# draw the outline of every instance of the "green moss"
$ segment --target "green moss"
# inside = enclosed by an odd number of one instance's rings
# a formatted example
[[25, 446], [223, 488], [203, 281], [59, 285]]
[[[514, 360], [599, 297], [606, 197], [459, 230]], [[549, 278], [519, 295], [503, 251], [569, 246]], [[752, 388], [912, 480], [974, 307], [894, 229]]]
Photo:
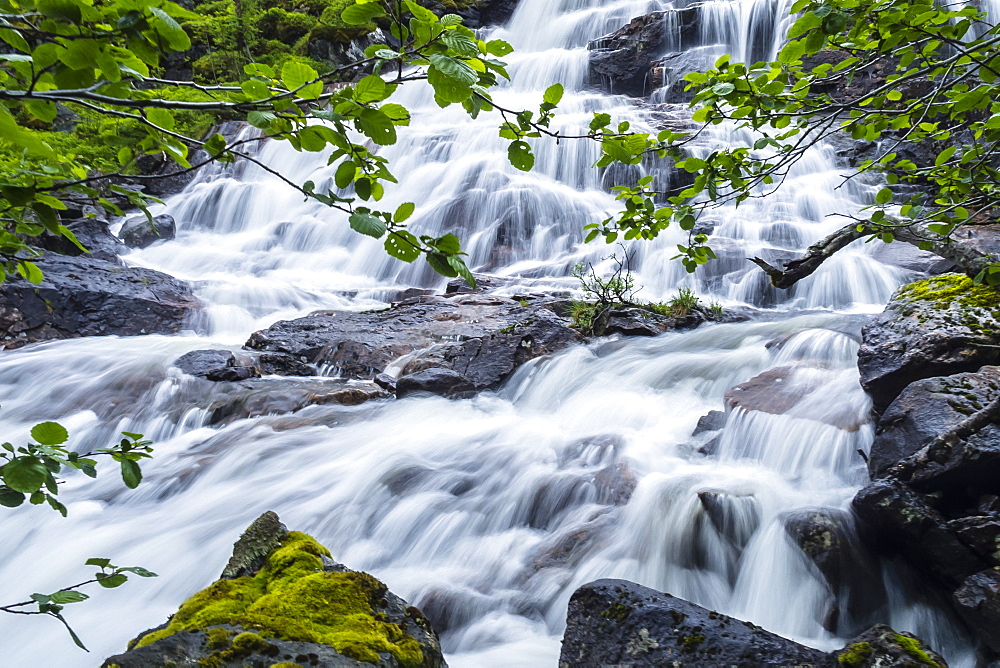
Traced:
[[859, 642], [846, 647], [837, 657], [839, 665], [851, 668], [855, 668], [864, 665], [874, 652], [869, 642]]
[[683, 652], [695, 652], [701, 644], [705, 641], [705, 636], [702, 634], [695, 634], [686, 636], [681, 639], [682, 649]]
[[940, 668], [940, 664], [932, 659], [928, 653], [923, 649], [919, 640], [900, 634], [895, 634], [894, 639], [897, 645], [902, 649], [910, 656], [924, 665], [934, 668]]
[[207, 646], [212, 649], [216, 649], [228, 647], [230, 644], [230, 633], [227, 629], [219, 627], [207, 629]]
[[280, 663], [272, 664], [269, 668], [303, 668], [302, 664], [290, 662], [282, 662]]
[[619, 603], [615, 603], [601, 613], [602, 617], [617, 621], [621, 621], [628, 617], [632, 610], [629, 606]]
[[962, 274], [948, 274], [915, 282], [901, 288], [897, 296], [903, 299], [933, 302], [933, 308], [941, 309], [949, 307], [953, 302], [967, 307], [992, 308], [1000, 306], [1000, 291], [985, 285], [974, 285], [972, 279]]
[[332, 646], [340, 653], [360, 661], [379, 663], [379, 653], [390, 653], [404, 666], [420, 666], [423, 660], [421, 645], [398, 625], [377, 619], [373, 609], [388, 591], [384, 584], [368, 574], [355, 572], [330, 573], [323, 570], [321, 556], [329, 556], [329, 552], [310, 537], [298, 532], [291, 532], [280, 548], [272, 552], [263, 568], [255, 576], [219, 581], [188, 599], [172, 618], [167, 628], [147, 635], [136, 644], [141, 647], [183, 630], [201, 630], [220, 625], [232, 625], [255, 631], [238, 635], [233, 640], [233, 650], [241, 652], [261, 651], [269, 646], [265, 638], [310, 642]]

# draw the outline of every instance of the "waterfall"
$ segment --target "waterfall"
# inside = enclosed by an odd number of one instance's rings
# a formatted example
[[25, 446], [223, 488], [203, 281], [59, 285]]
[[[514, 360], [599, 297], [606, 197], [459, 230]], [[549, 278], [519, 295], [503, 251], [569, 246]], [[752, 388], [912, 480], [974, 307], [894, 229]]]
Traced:
[[[65, 613], [93, 654], [78, 651], [55, 620], [5, 618], [0, 641], [8, 665], [86, 666], [123, 649], [128, 638], [164, 621], [186, 597], [216, 579], [239, 532], [263, 510], [275, 510], [290, 528], [311, 533], [347, 566], [374, 574], [436, 621], [448, 662], [455, 666], [555, 666], [569, 597], [577, 586], [600, 577], [621, 577], [660, 589], [824, 650], [838, 647], [864, 624], [879, 621], [916, 633], [958, 665], [973, 665], [966, 643], [942, 613], [907, 591], [898, 569], [879, 564], [872, 582], [875, 620], [844, 610], [831, 622], [836, 596], [784, 529], [789, 515], [808, 508], [842, 513], [866, 478], [863, 453], [872, 441], [868, 399], [857, 383], [856, 357], [862, 313], [878, 311], [907, 273], [879, 262], [865, 244], [853, 245], [787, 294], [775, 292], [745, 257], [795, 253], [842, 224], [830, 214], [852, 214], [869, 201], [876, 184], [853, 181], [838, 189], [844, 169], [829, 146], [817, 146], [793, 169], [779, 193], [706, 214], [720, 260], [692, 276], [670, 259], [687, 234], [671, 229], [653, 242], [634, 244], [635, 271], [644, 299], [668, 298], [684, 285], [726, 305], [766, 306], [766, 316], [748, 323], [716, 324], [648, 339], [600, 340], [524, 366], [498, 391], [459, 401], [422, 397], [354, 406], [314, 406], [290, 415], [256, 417], [210, 427], [205, 385], [170, 366], [183, 352], [208, 347], [238, 348], [253, 330], [318, 309], [363, 309], [381, 305], [400, 287], [444, 285], [420, 263], [405, 265], [386, 257], [380, 242], [352, 233], [342, 214], [311, 202], [255, 165], [210, 170], [155, 211], [176, 217], [178, 238], [129, 254], [125, 260], [189, 280], [208, 307], [196, 331], [172, 337], [89, 338], [32, 345], [0, 356], [0, 415], [6, 439], [17, 444], [40, 419], [59, 419], [80, 448], [101, 447], [122, 430], [145, 433], [157, 448], [139, 488], [128, 492], [108, 469], [96, 480], [72, 476], [61, 489], [70, 517], [31, 507], [4, 511], [0, 559], [0, 602], [80, 581], [86, 558], [105, 556], [161, 575], [97, 593]], [[600, 266], [608, 247], [582, 244], [581, 227], [616, 210], [592, 142], [535, 142], [536, 170], [526, 175], [509, 166], [495, 115], [471, 121], [459, 110], [437, 108], [427, 87], [407, 84], [398, 94], [415, 119], [384, 152], [401, 183], [388, 189], [383, 209], [415, 201], [412, 227], [422, 233], [461, 235], [475, 269], [513, 278], [515, 289], [576, 289], [569, 268], [584, 260]], [[506, 107], [534, 108], [548, 84], [562, 82], [567, 91], [556, 122], [565, 130], [585, 126], [594, 110], [652, 129], [664, 113], [683, 120], [684, 107], [646, 106], [587, 88], [587, 43], [640, 15], [671, 6], [651, 0], [522, 0], [511, 21], [491, 34], [512, 42], [511, 81], [495, 94]], [[703, 45], [747, 59], [774, 55], [788, 9], [785, 0], [717, 0], [700, 6]], [[725, 392], [763, 372], [781, 368], [800, 399], [782, 415], [734, 407], [719, 430], [693, 435], [700, 416], [723, 408]], [[264, 142], [257, 157], [293, 180], [332, 184], [333, 170], [321, 155], [298, 153], [282, 142]], [[693, 151], [701, 155], [730, 142], [747, 142], [747, 133], [716, 126]]]

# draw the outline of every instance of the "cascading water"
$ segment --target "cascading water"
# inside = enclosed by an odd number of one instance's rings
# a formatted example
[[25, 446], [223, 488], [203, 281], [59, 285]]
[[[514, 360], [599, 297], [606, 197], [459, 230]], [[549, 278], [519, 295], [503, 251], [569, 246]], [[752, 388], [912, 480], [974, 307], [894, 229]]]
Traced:
[[[460, 401], [420, 397], [354, 407], [314, 406], [291, 415], [258, 417], [209, 428], [205, 385], [170, 366], [186, 350], [239, 346], [253, 330], [320, 308], [361, 309], [380, 304], [400, 287], [441, 285], [425, 268], [388, 260], [378, 243], [351, 232], [341, 216], [303, 199], [258, 167], [208, 172], [164, 207], [179, 221], [178, 238], [129, 255], [127, 259], [192, 281], [208, 306], [197, 335], [78, 339], [32, 346], [0, 356], [0, 416], [7, 438], [16, 443], [37, 420], [58, 419], [69, 428], [77, 447], [100, 447], [122, 430], [143, 432], [157, 443], [141, 487], [126, 492], [110, 472], [95, 480], [72, 478], [62, 490], [71, 518], [31, 507], [4, 512], [0, 560], [0, 601], [14, 601], [79, 580], [86, 557], [103, 556], [155, 570], [161, 577], [102, 592], [67, 614], [94, 654], [79, 653], [58, 624], [35, 619], [4, 619], [0, 640], [7, 665], [85, 666], [124, 648], [125, 640], [165, 619], [186, 596], [216, 579], [234, 538], [258, 513], [273, 508], [290, 527], [316, 535], [348, 567], [370, 571], [436, 621], [449, 663], [458, 666], [555, 666], [568, 598], [578, 585], [600, 577], [623, 577], [748, 620], [816, 647], [835, 648], [864, 624], [880, 621], [918, 634], [959, 665], [973, 662], [947, 618], [906, 591], [900, 571], [872, 560], [866, 592], [832, 592], [784, 530], [787, 517], [806, 508], [842, 514], [867, 474], [860, 454], [871, 443], [867, 398], [857, 383], [858, 313], [879, 309], [906, 273], [877, 262], [865, 246], [849, 248], [787, 295], [773, 292], [745, 256], [798, 251], [841, 224], [827, 214], [855, 212], [866, 200], [868, 186], [852, 182], [842, 188], [832, 148], [819, 146], [794, 168], [780, 193], [707, 216], [721, 260], [692, 278], [671, 260], [680, 232], [634, 247], [636, 276], [646, 298], [664, 298], [688, 284], [707, 299], [775, 307], [764, 318], [646, 339], [601, 341], [523, 366], [499, 391]], [[416, 118], [387, 154], [401, 183], [389, 191], [385, 209], [409, 200], [419, 203], [412, 225], [426, 234], [457, 232], [470, 252], [469, 265], [538, 289], [575, 287], [568, 271], [576, 261], [598, 262], [608, 250], [580, 244], [581, 226], [614, 210], [591, 143], [538, 143], [536, 170], [526, 175], [509, 167], [495, 116], [471, 122], [458, 111], [437, 109], [426, 87], [406, 86], [400, 93]], [[523, 0], [508, 26], [495, 31], [518, 49], [509, 59], [513, 81], [496, 95], [509, 108], [536, 106], [546, 85], [559, 80], [568, 89], [558, 118], [564, 128], [587, 124], [592, 111], [605, 111], [641, 127], [657, 123], [650, 109], [587, 89], [587, 42], [663, 5], [643, 0]], [[701, 5], [704, 45], [744, 58], [772, 56], [787, 8], [783, 2], [721, 1]], [[735, 408], [720, 431], [691, 436], [699, 417], [722, 407], [725, 391], [772, 368], [800, 399], [781, 414]], [[332, 182], [332, 168], [281, 143], [264, 143], [258, 156], [296, 181]], [[694, 151], [748, 138], [718, 127]]]

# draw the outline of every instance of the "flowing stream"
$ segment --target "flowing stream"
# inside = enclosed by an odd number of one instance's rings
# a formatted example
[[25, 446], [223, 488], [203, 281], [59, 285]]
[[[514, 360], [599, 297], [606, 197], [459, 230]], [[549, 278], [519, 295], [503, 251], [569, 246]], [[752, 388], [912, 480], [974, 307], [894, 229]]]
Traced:
[[[186, 597], [216, 579], [240, 530], [270, 508], [291, 528], [311, 533], [349, 567], [371, 572], [437, 622], [448, 661], [454, 666], [555, 666], [568, 598], [579, 585], [601, 577], [623, 577], [750, 621], [814, 647], [833, 649], [874, 621], [916, 633], [959, 665], [972, 665], [965, 641], [941, 612], [917, 597], [899, 565], [866, 560], [864, 586], [835, 593], [790, 539], [785, 520], [810, 509], [841, 516], [868, 475], [862, 457], [872, 439], [868, 399], [857, 383], [856, 356], [863, 314], [878, 311], [907, 272], [879, 262], [869, 245], [852, 246], [790, 292], [777, 293], [745, 257], [795, 252], [843, 224], [829, 213], [852, 213], [869, 201], [874, 184], [843, 181], [834, 150], [822, 145], [797, 165], [779, 193], [706, 216], [720, 260], [691, 278], [671, 257], [686, 235], [670, 230], [656, 241], [634, 245], [634, 269], [645, 299], [668, 299], [682, 286], [722, 305], [763, 307], [760, 318], [645, 339], [600, 340], [524, 366], [499, 391], [460, 401], [420, 397], [351, 407], [324, 406], [210, 427], [206, 385], [170, 366], [185, 351], [213, 347], [237, 350], [253, 330], [321, 308], [364, 309], [383, 305], [402, 287], [444, 285], [421, 264], [404, 265], [388, 258], [378, 242], [356, 235], [338, 213], [307, 202], [262, 169], [210, 170], [163, 207], [179, 221], [178, 238], [128, 255], [125, 260], [191, 280], [208, 308], [192, 331], [175, 337], [91, 338], [35, 345], [0, 355], [0, 417], [6, 438], [17, 444], [37, 420], [57, 419], [67, 426], [78, 448], [101, 447], [123, 430], [145, 433], [157, 446], [140, 488], [127, 492], [109, 467], [97, 481], [71, 477], [63, 491], [70, 518], [36, 507], [4, 512], [0, 545], [0, 600], [10, 602], [87, 578], [84, 559], [102, 555], [161, 575], [98, 593], [65, 613], [93, 653], [78, 651], [55, 620], [5, 617], [0, 628], [3, 665], [92, 666], [171, 614]], [[412, 226], [427, 234], [458, 233], [476, 269], [516, 279], [505, 291], [572, 290], [571, 266], [584, 260], [606, 269], [609, 248], [581, 243], [581, 225], [604, 218], [616, 206], [606, 187], [615, 175], [592, 169], [598, 149], [590, 142], [536, 142], [537, 168], [527, 175], [508, 166], [496, 115], [472, 122], [459, 111], [438, 109], [425, 86], [413, 84], [398, 93], [415, 120], [386, 151], [401, 184], [388, 190], [385, 208], [416, 201]], [[643, 0], [523, 0], [508, 25], [491, 32], [516, 46], [510, 61], [513, 81], [496, 95], [509, 108], [536, 108], [546, 85], [559, 80], [568, 89], [557, 120], [566, 129], [587, 125], [591, 112], [603, 110], [642, 128], [685, 121], [684, 105], [642, 105], [588, 88], [587, 42], [665, 4]], [[773, 55], [787, 10], [784, 0], [722, 0], [701, 5], [703, 47], [738, 59]], [[722, 408], [725, 391], [769, 369], [783, 369], [780, 382], [803, 398], [782, 415], [733, 409], [721, 430], [692, 436], [700, 416]], [[281, 143], [264, 143], [259, 158], [297, 181], [332, 182], [333, 171], [319, 155], [297, 153]], [[714, 128], [695, 152], [750, 138], [730, 128]]]

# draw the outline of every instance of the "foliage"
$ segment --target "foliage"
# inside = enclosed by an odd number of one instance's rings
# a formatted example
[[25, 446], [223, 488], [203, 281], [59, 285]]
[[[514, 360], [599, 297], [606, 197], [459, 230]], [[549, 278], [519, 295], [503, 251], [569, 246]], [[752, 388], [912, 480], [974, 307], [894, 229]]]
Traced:
[[82, 649], [88, 650], [63, 616], [62, 611], [66, 605], [87, 600], [90, 595], [78, 590], [88, 585], [97, 584], [104, 588], [115, 588], [125, 583], [130, 573], [143, 577], [157, 577], [157, 574], [136, 566], [129, 567], [115, 566], [106, 558], [91, 558], [86, 561], [86, 566], [95, 566], [100, 569], [91, 579], [60, 589], [50, 594], [33, 593], [29, 600], [0, 607], [0, 612], [24, 615], [46, 615], [58, 619], [65, 627], [76, 645]]
[[46, 503], [66, 517], [67, 509], [57, 498], [63, 469], [75, 469], [92, 478], [97, 476], [95, 457], [106, 456], [119, 463], [123, 482], [132, 490], [141, 482], [142, 474], [138, 461], [151, 456], [151, 441], [142, 440], [142, 434], [123, 432], [124, 438], [116, 445], [81, 454], [67, 449], [64, 445], [69, 437], [67, 430], [56, 422], [44, 422], [33, 426], [30, 436], [37, 442], [17, 447], [8, 442], [2, 444], [0, 454], [0, 506], [18, 507], [26, 500], [35, 505]]
[[[957, 228], [984, 219], [1000, 205], [1000, 163], [997, 159], [1000, 125], [1000, 29], [972, 5], [939, 5], [930, 0], [798, 0], [791, 9], [797, 16], [776, 62], [734, 63], [725, 55], [707, 72], [686, 75], [694, 96], [694, 121], [706, 124], [730, 123], [753, 130], [758, 138], [753, 146], [722, 146], [703, 158], [681, 156], [676, 165], [694, 175], [694, 184], [670, 200], [671, 206], [656, 208], [653, 199], [659, 195], [647, 177], [634, 187], [620, 189], [620, 197], [631, 203], [625, 213], [593, 230], [613, 240], [618, 232], [647, 237], [671, 219], [690, 230], [695, 212], [768, 194], [780, 185], [788, 170], [811, 146], [840, 131], [860, 140], [886, 142], [878, 156], [859, 165], [859, 171], [883, 174], [889, 184], [850, 226], [855, 234], [823, 249], [826, 257], [856, 238], [877, 238], [889, 243], [897, 238], [946, 255], [989, 284], [1000, 284], [1000, 263], [977, 263], [974, 254], [949, 256]], [[907, 144], [928, 143], [935, 156], [929, 164], [917, 164], [900, 149]], [[892, 184], [916, 183], [931, 194], [898, 195]], [[693, 270], [702, 251], [681, 247], [688, 270]], [[870, 86], [852, 85], [874, 73], [883, 76]], [[818, 264], [799, 268], [795, 280], [815, 269]]]
[[[0, 454], [0, 506], [15, 507], [22, 505], [26, 499], [33, 505], [46, 503], [65, 517], [68, 509], [56, 498], [62, 480], [60, 475], [64, 469], [75, 469], [92, 478], [96, 477], [97, 457], [106, 456], [119, 463], [123, 483], [132, 490], [141, 483], [142, 473], [138, 461], [151, 456], [151, 441], [142, 440], [142, 434], [123, 432], [124, 438], [116, 445], [81, 454], [67, 449], [64, 444], [70, 439], [67, 430], [57, 422], [42, 422], [31, 428], [31, 438], [38, 442], [15, 448], [10, 442], [2, 444]], [[51, 594], [33, 593], [28, 601], [0, 606], [0, 612], [24, 615], [47, 615], [58, 619], [66, 628], [75, 643], [81, 648], [87, 649], [63, 616], [62, 611], [65, 605], [86, 600], [90, 597], [78, 589], [96, 583], [105, 588], [115, 588], [127, 582], [129, 572], [144, 577], [155, 577], [156, 574], [138, 566], [126, 567], [114, 566], [107, 558], [90, 558], [85, 565], [101, 568], [93, 578], [61, 589]]]

